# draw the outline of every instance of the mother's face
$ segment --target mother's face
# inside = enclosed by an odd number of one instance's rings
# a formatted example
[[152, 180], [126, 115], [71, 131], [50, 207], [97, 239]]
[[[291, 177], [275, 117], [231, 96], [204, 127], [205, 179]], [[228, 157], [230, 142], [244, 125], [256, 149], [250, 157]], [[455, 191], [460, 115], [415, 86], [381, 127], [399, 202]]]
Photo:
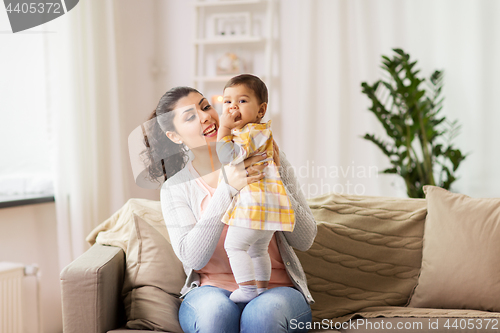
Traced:
[[173, 112], [175, 113], [173, 121], [175, 128], [175, 132], [167, 132], [166, 135], [174, 142], [179, 143], [183, 143], [190, 149], [206, 145], [207, 143], [217, 141], [217, 134], [219, 126], [219, 119], [216, 110], [208, 103], [207, 99], [197, 92], [191, 92], [190, 94], [182, 98], [177, 102]]

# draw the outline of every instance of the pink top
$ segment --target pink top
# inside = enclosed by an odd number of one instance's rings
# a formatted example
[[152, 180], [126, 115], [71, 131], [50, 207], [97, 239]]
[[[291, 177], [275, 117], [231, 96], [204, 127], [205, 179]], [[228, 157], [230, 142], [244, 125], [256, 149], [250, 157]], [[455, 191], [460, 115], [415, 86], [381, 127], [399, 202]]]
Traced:
[[[208, 263], [201, 269], [196, 271], [200, 276], [201, 285], [209, 285], [232, 291], [236, 290], [238, 286], [234, 278], [224, 246], [228, 226], [225, 225], [213, 254]], [[271, 259], [272, 270], [268, 288], [287, 286], [294, 287], [287, 273], [280, 254], [278, 248], [275, 235], [274, 235], [269, 245], [268, 251]], [[203, 200], [200, 207], [202, 215], [208, 205], [210, 200], [216, 189], [209, 186], [196, 171], [190, 162], [188, 162], [188, 168], [195, 178], [198, 185], [208, 191], [208, 195]]]

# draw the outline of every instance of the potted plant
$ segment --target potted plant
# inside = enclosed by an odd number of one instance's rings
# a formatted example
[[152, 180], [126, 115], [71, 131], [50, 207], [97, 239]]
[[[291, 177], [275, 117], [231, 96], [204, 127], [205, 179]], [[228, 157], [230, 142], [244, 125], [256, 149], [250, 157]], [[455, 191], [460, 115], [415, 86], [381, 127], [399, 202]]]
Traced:
[[[392, 166], [381, 172], [388, 174], [398, 174], [405, 180], [408, 197], [419, 198], [424, 198], [423, 185], [436, 185], [449, 190], [453, 182], [457, 179], [455, 173], [461, 162], [467, 157], [452, 145], [452, 140], [458, 135], [460, 127], [456, 121], [447, 121], [446, 117], [440, 115], [444, 98], [441, 97], [443, 85], [443, 72], [437, 70], [426, 80], [418, 76], [419, 70], [415, 69], [416, 61], [410, 61], [410, 56], [401, 49], [392, 49], [395, 53], [392, 59], [383, 55], [382, 68], [388, 75], [388, 79], [377, 81], [371, 85], [365, 82], [361, 84], [363, 93], [371, 100], [372, 104], [369, 109], [378, 119], [387, 133], [387, 139], [383, 139], [367, 133], [363, 138], [372, 142], [379, 147], [388, 158]], [[427, 87], [422, 87], [423, 82], [427, 83]]]

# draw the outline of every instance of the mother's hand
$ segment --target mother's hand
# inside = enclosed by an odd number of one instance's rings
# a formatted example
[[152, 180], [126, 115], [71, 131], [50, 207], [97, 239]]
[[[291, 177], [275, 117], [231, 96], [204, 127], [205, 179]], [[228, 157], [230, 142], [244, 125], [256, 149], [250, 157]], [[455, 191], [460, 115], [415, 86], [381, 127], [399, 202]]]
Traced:
[[279, 153], [279, 148], [275, 140], [273, 138], [273, 159], [277, 167], [278, 166], [279, 168], [280, 164]]
[[262, 155], [259, 154], [249, 157], [242, 162], [236, 165], [228, 165], [224, 166], [227, 177], [228, 183], [234, 188], [239, 191], [245, 186], [252, 183], [256, 182], [264, 178], [263, 170], [267, 165], [267, 163], [256, 165], [255, 164], [267, 158], [266, 154]]

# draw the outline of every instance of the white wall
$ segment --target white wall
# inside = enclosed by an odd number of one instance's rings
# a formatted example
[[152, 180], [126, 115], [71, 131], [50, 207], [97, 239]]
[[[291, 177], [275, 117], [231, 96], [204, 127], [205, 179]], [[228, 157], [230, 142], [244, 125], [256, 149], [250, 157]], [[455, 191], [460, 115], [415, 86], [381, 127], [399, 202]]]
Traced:
[[[121, 0], [115, 3], [115, 13], [117, 37], [116, 41], [119, 78], [120, 111], [123, 119], [122, 130], [122, 138], [125, 142], [129, 135], [137, 126], [146, 121], [149, 115], [154, 111], [161, 96], [172, 87], [183, 85], [191, 86], [193, 74], [193, 49], [192, 44], [194, 11], [191, 1], [179, 0], [153, 0], [143, 1], [139, 7], [136, 0]], [[159, 200], [159, 191], [142, 189], [135, 184], [130, 166], [126, 166], [129, 182], [126, 187], [129, 198], [139, 197], [154, 200]]]
[[[57, 243], [57, 237], [55, 207], [55, 203], [44, 203], [40, 204], [0, 209], [0, 261], [18, 262], [26, 265], [35, 264], [39, 266], [41, 274], [41, 300], [42, 328], [44, 333], [62, 332], [62, 320]], [[25, 319], [27, 325], [33, 325], [34, 314], [28, 310]]]
[[[158, 91], [158, 86], [165, 74], [160, 71], [161, 57], [158, 52], [160, 48], [158, 43], [159, 35], [157, 26], [158, 12], [158, 7], [161, 2], [156, 0], [141, 1], [140, 6], [136, 0], [121, 0], [115, 3], [116, 40], [118, 69], [118, 78], [120, 113], [122, 124], [121, 140], [128, 143], [128, 136], [136, 127], [143, 123], [155, 108], [161, 95]], [[137, 186], [134, 181], [130, 164], [127, 160], [126, 173], [129, 181], [125, 188], [127, 192], [126, 199], [135, 197], [146, 198], [153, 200], [159, 200], [159, 192], [157, 191], [143, 189]], [[128, 150], [124, 153], [128, 157]], [[121, 167], [111, 165], [110, 167]]]

